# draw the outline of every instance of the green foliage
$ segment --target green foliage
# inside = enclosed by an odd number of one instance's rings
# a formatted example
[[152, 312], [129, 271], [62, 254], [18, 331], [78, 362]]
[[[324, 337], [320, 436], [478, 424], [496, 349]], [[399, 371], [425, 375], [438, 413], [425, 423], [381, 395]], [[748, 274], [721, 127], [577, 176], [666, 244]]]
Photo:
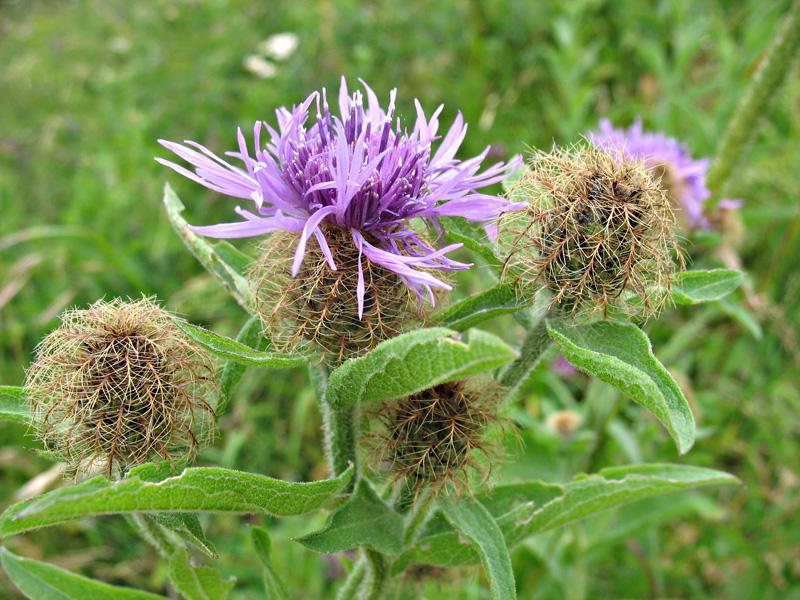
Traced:
[[5, 548], [0, 548], [0, 559], [6, 572], [12, 580], [27, 597], [32, 600], [155, 600], [165, 598], [147, 592], [109, 585], [83, 576], [71, 573], [61, 568], [31, 559], [17, 556]]
[[[557, 488], [548, 484], [533, 482], [518, 485], [513, 492], [514, 503], [504, 501], [495, 505], [486, 503], [510, 548], [531, 536], [568, 525], [592, 515], [643, 498], [709, 485], [739, 483], [736, 478], [720, 471], [680, 465], [651, 464], [605, 469], [594, 475], [583, 475], [564, 485], [556, 496]], [[441, 522], [434, 519], [413, 547], [405, 551], [393, 566], [398, 571], [411, 564], [427, 564], [439, 566], [450, 566], [473, 564], [479, 560], [478, 554], [469, 546], [463, 544], [457, 533], [442, 526]], [[511, 496], [510, 491], [501, 494]]]
[[[244, 375], [248, 365], [237, 360], [229, 359], [224, 362], [217, 372], [220, 395], [220, 400], [214, 411], [218, 418], [226, 412], [232, 399], [232, 394]], [[260, 353], [267, 349], [269, 345], [267, 339], [262, 333], [262, 326], [259, 318], [252, 315], [242, 327], [236, 338], [237, 342]]]
[[135, 469], [125, 478], [112, 483], [99, 476], [81, 483], [56, 490], [11, 506], [0, 517], [0, 538], [81, 518], [107, 514], [159, 512], [208, 512], [263, 513], [281, 516], [304, 514], [320, 507], [348, 483], [352, 475], [351, 469], [335, 479], [306, 483], [285, 482], [260, 475], [220, 468], [204, 467], [186, 469], [179, 475], [158, 481], [150, 481], [153, 465], [144, 465]]
[[174, 553], [169, 562], [169, 578], [176, 590], [187, 600], [225, 600], [229, 595], [235, 584], [235, 579], [224, 579], [215, 568], [210, 567], [193, 565], [189, 554], [184, 550], [179, 550]]
[[477, 500], [467, 497], [456, 499], [444, 496], [438, 504], [445, 517], [457, 531], [468, 539], [479, 554], [491, 588], [493, 598], [497, 600], [510, 600], [517, 597], [510, 556], [503, 533], [488, 510]]
[[429, 328], [414, 331], [389, 339], [364, 356], [347, 362], [331, 373], [327, 392], [330, 403], [335, 406], [352, 406], [360, 402], [369, 403], [393, 399], [412, 394], [445, 382], [458, 380], [474, 374], [501, 366], [514, 358], [515, 353], [507, 344], [494, 335], [478, 330], [471, 330], [466, 342], [460, 340], [459, 333], [443, 328]]
[[[182, 215], [185, 207], [177, 195], [168, 184], [165, 184], [163, 201], [170, 221], [175, 231], [195, 258], [209, 271], [236, 300], [246, 311], [251, 306], [252, 302], [250, 287], [244, 275], [224, 260], [211, 243], [191, 230]], [[230, 251], [223, 250], [223, 254], [230, 256]], [[236, 260], [238, 264], [242, 265], [242, 260]]]
[[20, 387], [0, 385], [0, 420], [12, 421], [23, 424], [29, 424], [31, 419], [30, 406], [24, 389]]
[[586, 325], [573, 326], [561, 321], [552, 320], [547, 323], [549, 333], [561, 351], [573, 365], [618, 388], [655, 415], [666, 428], [675, 442], [680, 453], [686, 453], [694, 443], [695, 433], [694, 417], [683, 392], [667, 370], [653, 355], [649, 338], [634, 324], [601, 321]]
[[457, 331], [463, 331], [482, 322], [504, 314], [510, 314], [527, 308], [528, 304], [519, 298], [518, 293], [512, 285], [505, 283], [499, 283], [493, 287], [457, 302], [436, 314], [434, 318], [436, 323]]
[[365, 546], [384, 554], [397, 555], [403, 550], [403, 518], [379, 498], [365, 479], [361, 479], [348, 500], [332, 512], [322, 529], [296, 539], [305, 546], [315, 551], [323, 553], [333, 553]]
[[719, 300], [727, 296], [739, 287], [744, 279], [744, 275], [741, 271], [730, 269], [714, 269], [705, 271], [686, 271], [676, 274], [673, 278], [671, 291], [673, 300], [679, 304], [691, 305]]
[[285, 585], [278, 574], [272, 562], [272, 556], [271, 540], [268, 533], [265, 529], [255, 526], [251, 528], [251, 539], [254, 547], [263, 567], [263, 577], [264, 589], [266, 596], [265, 600], [281, 600], [289, 596]]
[[304, 355], [260, 351], [252, 348], [236, 340], [215, 333], [195, 325], [179, 320], [175, 320], [176, 325], [200, 345], [216, 355], [231, 361], [247, 366], [253, 366], [265, 368], [280, 368], [302, 366], [308, 363], [309, 357]]

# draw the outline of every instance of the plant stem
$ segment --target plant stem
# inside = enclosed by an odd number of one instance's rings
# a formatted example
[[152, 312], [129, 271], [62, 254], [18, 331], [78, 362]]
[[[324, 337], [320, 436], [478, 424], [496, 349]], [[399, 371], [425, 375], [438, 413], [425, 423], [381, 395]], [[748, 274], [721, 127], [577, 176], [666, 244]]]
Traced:
[[505, 368], [501, 373], [498, 379], [499, 383], [507, 388], [507, 400], [514, 397], [519, 389], [538, 364], [552, 343], [548, 334], [545, 319], [542, 319], [527, 332], [520, 351], [520, 357]]
[[724, 191], [724, 186], [730, 174], [741, 156], [742, 150], [755, 133], [757, 120], [763, 114], [766, 107], [784, 78], [800, 47], [800, 0], [795, 0], [784, 17], [761, 63], [719, 143], [716, 158], [708, 174], [707, 183], [718, 199]]
[[[323, 419], [324, 445], [330, 469], [334, 476], [338, 476], [352, 464], [357, 468], [356, 459], [356, 425], [358, 421], [358, 407], [345, 408], [335, 407], [328, 402], [326, 392], [329, 372], [328, 367], [322, 364], [309, 365], [310, 376], [315, 389]], [[349, 487], [351, 490], [357, 478], [357, 470]]]
[[387, 566], [385, 558], [382, 554], [373, 550], [365, 549], [366, 565], [366, 571], [359, 596], [360, 600], [379, 600], [383, 594], [387, 577]]
[[430, 489], [426, 489], [421, 494], [408, 519], [404, 535], [404, 546], [409, 546], [414, 542], [422, 527], [427, 520], [434, 503], [435, 495]]
[[354, 565], [348, 577], [336, 596], [336, 600], [350, 600], [357, 597], [356, 595], [366, 573], [366, 561], [362, 556]]

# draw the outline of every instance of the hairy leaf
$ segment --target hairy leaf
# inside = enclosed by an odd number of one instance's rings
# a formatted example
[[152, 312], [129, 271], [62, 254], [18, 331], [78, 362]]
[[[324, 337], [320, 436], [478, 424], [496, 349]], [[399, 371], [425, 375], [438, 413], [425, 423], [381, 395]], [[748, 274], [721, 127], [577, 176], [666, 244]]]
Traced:
[[[215, 411], [217, 418], [226, 413], [232, 398], [233, 391], [241, 380], [248, 366], [235, 360], [226, 360], [218, 371], [218, 377], [220, 392], [220, 399]], [[253, 316], [244, 324], [236, 337], [236, 341], [259, 352], [266, 350], [269, 346], [268, 340], [262, 333], [262, 327], [259, 317]]]
[[349, 500], [332, 512], [323, 528], [315, 532], [295, 539], [312, 550], [323, 553], [333, 553], [362, 546], [366, 546], [384, 554], [397, 555], [402, 551], [403, 539], [403, 518], [383, 502], [376, 494], [365, 479], [361, 479]]
[[492, 597], [498, 600], [509, 600], [517, 597], [512, 566], [508, 548], [503, 533], [488, 510], [477, 500], [468, 496], [464, 496], [460, 498], [445, 497], [440, 498], [439, 505], [445, 517], [453, 527], [470, 541], [480, 556], [492, 593]]
[[145, 469], [133, 469], [128, 476], [118, 482], [110, 482], [99, 476], [78, 484], [49, 492], [11, 506], [0, 517], [0, 536], [4, 537], [81, 518], [109, 514], [165, 512], [204, 512], [265, 513], [278, 516], [302, 515], [318, 508], [346, 486], [352, 476], [351, 468], [337, 478], [308, 483], [287, 482], [260, 475], [221, 468], [201, 467], [185, 469], [181, 474], [158, 481], [147, 481], [153, 472], [153, 465], [144, 465]]
[[305, 355], [258, 351], [240, 342], [213, 332], [198, 326], [176, 319], [175, 324], [197, 343], [217, 356], [245, 365], [269, 368], [276, 368], [302, 366], [308, 363], [309, 356]]
[[14, 421], [18, 423], [27, 424], [31, 423], [31, 413], [30, 408], [24, 388], [13, 386], [0, 386], [0, 420]]
[[167, 529], [180, 538], [183, 542], [192, 546], [197, 549], [210, 558], [217, 558], [218, 555], [213, 544], [207, 537], [196, 514], [188, 513], [153, 513], [150, 517], [159, 525]]
[[225, 600], [236, 583], [234, 578], [224, 580], [216, 568], [192, 565], [189, 555], [185, 550], [179, 550], [174, 553], [169, 562], [169, 579], [177, 591], [187, 600]]
[[8, 576], [25, 595], [32, 600], [164, 600], [165, 597], [134, 589], [114, 586], [72, 573], [56, 566], [15, 555], [5, 548], [0, 548], [0, 559]]
[[333, 406], [351, 406], [360, 401], [373, 402], [397, 398], [424, 390], [439, 384], [460, 379], [473, 374], [501, 366], [515, 357], [515, 352], [504, 342], [495, 336], [479, 330], [472, 330], [466, 343], [460, 340], [456, 332], [443, 328], [428, 328], [410, 332], [386, 341], [364, 356], [347, 362], [331, 373], [327, 392], [329, 401]]
[[226, 261], [222, 257], [209, 242], [192, 231], [182, 215], [185, 207], [177, 195], [168, 184], [165, 184], [163, 200], [168, 217], [174, 229], [181, 238], [188, 249], [203, 266], [220, 281], [223, 286], [237, 301], [241, 306], [250, 311], [252, 296], [249, 284], [243, 274]]
[[494, 245], [488, 238], [482, 226], [460, 217], [442, 217], [440, 220], [445, 233], [445, 240], [449, 243], [461, 243], [466, 248], [478, 255], [490, 266], [495, 270], [499, 272], [502, 267], [502, 262], [498, 257]]
[[673, 279], [671, 292], [673, 300], [679, 304], [690, 305], [719, 300], [731, 293], [742, 283], [744, 276], [742, 272], [734, 269], [715, 269], [700, 271], [686, 271], [678, 273]]
[[572, 326], [560, 321], [547, 321], [548, 332], [566, 358], [576, 367], [616, 387], [653, 413], [666, 428], [675, 442], [680, 453], [686, 453], [693, 445], [695, 434], [694, 418], [683, 392], [667, 370], [652, 353], [650, 342], [645, 333], [633, 324], [601, 321], [586, 325]]
[[[606, 469], [595, 475], [577, 477], [571, 482], [563, 486], [563, 494], [555, 496], [543, 504], [537, 504], [535, 500], [515, 504], [511, 510], [495, 518], [508, 546], [512, 547], [532, 535], [567, 525], [600, 512], [640, 499], [708, 485], [739, 483], [736, 478], [724, 472], [690, 466], [667, 464], [646, 464]], [[464, 544], [456, 532], [443, 527], [440, 520], [435, 516], [413, 547], [406, 550], [393, 564], [395, 574], [411, 564], [429, 564], [439, 566], [453, 566], [477, 563], [481, 559], [472, 547]], [[530, 482], [533, 494], [542, 494], [542, 488], [537, 489], [538, 482]]]
[[500, 283], [489, 289], [459, 301], [433, 316], [436, 323], [458, 331], [463, 331], [477, 324], [500, 315], [514, 313], [528, 307], [529, 303], [520, 298], [517, 292], [512, 285], [505, 283]]
[[265, 600], [283, 600], [289, 597], [286, 587], [274, 568], [272, 564], [271, 553], [271, 541], [268, 533], [265, 529], [255, 526], [251, 528], [251, 537], [258, 556], [263, 566], [263, 578], [266, 597]]

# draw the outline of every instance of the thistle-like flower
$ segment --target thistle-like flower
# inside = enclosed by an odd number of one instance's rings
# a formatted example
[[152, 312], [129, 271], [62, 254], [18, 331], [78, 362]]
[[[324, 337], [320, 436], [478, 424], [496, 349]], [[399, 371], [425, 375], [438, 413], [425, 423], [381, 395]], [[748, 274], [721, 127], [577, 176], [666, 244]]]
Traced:
[[[683, 223], [685, 229], [708, 228], [710, 224], [704, 210], [704, 203], [711, 195], [706, 185], [706, 178], [710, 163], [708, 159], [693, 159], [687, 146], [678, 140], [661, 133], [650, 133], [643, 130], [641, 119], [637, 119], [628, 129], [614, 127], [607, 118], [600, 121], [598, 131], [589, 132], [586, 137], [599, 148], [619, 150], [634, 159], [643, 160], [648, 168], [666, 191], [679, 220]], [[741, 201], [725, 199], [720, 202], [720, 206], [725, 209], [739, 208]]]
[[614, 149], [607, 151], [588, 144], [568, 150], [558, 149], [551, 153], [538, 152], [532, 157], [530, 168], [517, 184], [514, 196], [529, 198], [528, 211], [505, 216], [501, 225], [501, 242], [507, 249], [506, 274], [516, 280], [523, 291], [545, 287], [553, 293], [552, 305], [569, 311], [607, 314], [610, 308], [617, 307], [627, 312], [646, 316], [656, 313], [668, 296], [670, 277], [680, 256], [674, 230], [675, 221], [666, 192], [642, 162]]
[[[164, 159], [156, 159], [187, 177], [219, 193], [253, 202], [256, 212], [235, 208], [244, 221], [194, 228], [201, 235], [224, 238], [247, 237], [285, 231], [278, 244], [268, 244], [265, 261], [255, 278], [257, 295], [269, 314], [275, 313], [273, 275], [264, 268], [274, 268], [290, 250], [288, 276], [302, 279], [313, 272], [314, 277], [296, 285], [303, 290], [290, 296], [283, 304], [306, 304], [300, 328], [310, 331], [352, 332], [355, 322], [366, 321], [354, 338], [372, 340], [380, 339], [378, 322], [389, 321], [381, 312], [382, 289], [373, 284], [378, 278], [392, 284], [388, 296], [396, 296], [395, 279], [410, 290], [417, 299], [435, 301], [434, 289], [451, 289], [441, 273], [470, 267], [447, 256], [461, 244], [437, 245], [412, 222], [421, 223], [442, 240], [441, 216], [458, 216], [488, 225], [504, 212], [522, 207], [479, 191], [510, 176], [519, 165], [519, 158], [478, 171], [489, 150], [465, 161], [454, 158], [468, 130], [460, 113], [435, 150], [441, 105], [428, 120], [418, 100], [413, 130], [404, 129], [395, 115], [396, 90], [391, 90], [388, 107], [384, 112], [374, 92], [362, 81], [367, 100], [365, 106], [360, 91], [351, 95], [343, 78], [338, 97], [340, 117], [331, 114], [325, 90], [314, 92], [291, 110], [282, 108], [277, 111], [277, 130], [261, 120], [254, 125], [254, 150], [252, 154], [240, 129], [238, 133], [239, 150], [227, 155], [242, 162], [242, 167], [234, 166], [193, 141], [184, 145], [161, 140], [162, 144], [194, 167], [194, 172]], [[305, 293], [322, 285], [324, 298], [338, 297], [337, 306], [309, 306]], [[347, 312], [346, 328], [313, 312], [326, 309]], [[309, 110], [316, 107], [316, 119], [309, 124]], [[268, 142], [262, 143], [262, 130], [266, 129]]]
[[33, 424], [46, 449], [61, 454], [73, 473], [86, 473], [102, 469], [109, 475], [121, 475], [132, 466], [157, 458], [173, 461], [187, 461], [212, 437], [214, 412], [209, 400], [215, 391], [213, 363], [205, 351], [190, 340], [174, 323], [173, 316], [145, 297], [137, 301], [98, 301], [84, 310], [71, 310], [61, 315], [62, 324], [39, 343], [35, 360], [28, 370], [26, 386], [33, 408]]
[[412, 489], [418, 490], [424, 486], [429, 486], [436, 491], [442, 490], [449, 481], [463, 487], [468, 481], [470, 471], [485, 472], [491, 462], [494, 446], [487, 438], [489, 427], [499, 421], [497, 414], [502, 388], [492, 380], [485, 378], [475, 378], [440, 385], [404, 398], [384, 403], [373, 415], [378, 424], [376, 432], [368, 437], [372, 458], [389, 470], [397, 481], [402, 480]]

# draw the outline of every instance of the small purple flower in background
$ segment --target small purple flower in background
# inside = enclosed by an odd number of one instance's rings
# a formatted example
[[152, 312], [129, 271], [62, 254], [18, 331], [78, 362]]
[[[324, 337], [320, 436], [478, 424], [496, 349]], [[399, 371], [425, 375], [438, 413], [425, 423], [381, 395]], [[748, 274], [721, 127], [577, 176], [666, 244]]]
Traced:
[[[298, 236], [292, 271], [294, 277], [302, 265], [307, 241], [314, 235], [331, 269], [336, 271], [336, 258], [329, 250], [324, 227], [334, 227], [349, 232], [359, 257], [358, 301], [360, 318], [363, 311], [364, 285], [361, 264], [362, 257], [394, 273], [421, 298], [426, 294], [434, 302], [433, 288], [450, 289], [449, 285], [431, 272], [461, 270], [471, 266], [446, 257], [461, 243], [438, 248], [430, 246], [410, 225], [416, 217], [441, 234], [440, 216], [458, 216], [488, 225], [503, 213], [524, 207], [478, 190], [506, 179], [518, 169], [520, 157], [479, 170], [489, 148], [477, 156], [463, 161], [454, 158], [468, 130], [460, 112], [444, 137], [437, 136], [440, 105], [428, 120], [419, 102], [415, 100], [416, 120], [412, 131], [404, 130], [395, 116], [396, 90], [391, 90], [388, 107], [384, 112], [374, 92], [362, 81], [368, 103], [364, 107], [361, 91], [350, 95], [343, 77], [338, 98], [340, 116], [331, 115], [325, 90], [314, 92], [291, 110], [280, 108], [277, 112], [277, 130], [263, 121], [255, 122], [253, 155], [240, 128], [238, 132], [238, 151], [225, 153], [243, 164], [236, 167], [195, 142], [177, 143], [159, 140], [161, 144], [192, 165], [194, 171], [158, 157], [159, 162], [214, 191], [253, 202], [256, 212], [235, 208], [244, 221], [192, 228], [195, 232], [209, 237], [232, 238], [256, 236], [279, 230], [297, 232]], [[316, 107], [316, 119], [309, 124], [309, 108]], [[265, 128], [268, 140], [262, 146], [262, 133]], [[441, 138], [435, 153], [431, 146]]]
[[[662, 182], [675, 206], [682, 209], [683, 217], [689, 228], [706, 228], [710, 225], [704, 213], [704, 202], [712, 195], [706, 186], [706, 177], [709, 166], [709, 159], [693, 159], [690, 154], [688, 148], [677, 140], [662, 133], [650, 133], [644, 131], [640, 117], [627, 129], [615, 128], [608, 119], [600, 120], [599, 130], [587, 134], [588, 140], [600, 148], [621, 150], [632, 158], [644, 160], [651, 171], [661, 177]], [[737, 200], [722, 200], [719, 205], [726, 209], [737, 208], [742, 203]]]

